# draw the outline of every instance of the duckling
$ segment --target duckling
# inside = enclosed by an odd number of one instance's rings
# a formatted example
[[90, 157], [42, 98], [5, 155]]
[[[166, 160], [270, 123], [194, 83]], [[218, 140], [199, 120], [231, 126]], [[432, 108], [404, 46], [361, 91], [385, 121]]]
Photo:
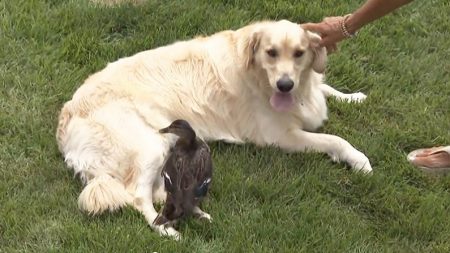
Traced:
[[207, 194], [212, 178], [212, 174], [213, 166], [209, 147], [204, 141], [197, 137], [195, 132], [187, 121], [179, 119], [173, 122], [167, 127], [158, 131], [163, 134], [172, 133], [179, 137], [174, 146], [171, 150], [162, 170], [161, 175], [163, 176], [165, 189], [167, 193], [166, 201], [162, 213], [152, 222], [156, 225], [164, 225], [174, 223], [180, 218], [193, 214], [198, 217], [208, 219], [211, 223], [211, 216], [200, 209], [199, 204]]

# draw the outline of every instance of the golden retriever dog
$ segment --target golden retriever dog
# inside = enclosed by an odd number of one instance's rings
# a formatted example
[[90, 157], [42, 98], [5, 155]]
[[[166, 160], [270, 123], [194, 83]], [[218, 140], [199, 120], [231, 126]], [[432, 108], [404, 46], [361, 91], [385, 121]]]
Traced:
[[208, 141], [222, 140], [234, 143], [251, 142], [261, 146], [275, 145], [285, 150], [298, 152], [309, 150], [326, 153], [335, 161], [347, 162], [354, 170], [369, 173], [372, 169], [368, 158], [345, 140], [335, 135], [311, 132], [321, 126], [327, 118], [326, 97], [332, 96], [345, 101], [362, 101], [366, 97], [363, 93], [343, 94], [322, 82], [326, 59], [326, 49], [318, 46], [320, 36], [304, 30], [297, 24], [284, 20], [276, 22], [258, 22], [236, 30], [223, 31], [207, 37], [201, 37], [138, 53], [109, 64], [103, 70], [90, 76], [61, 110], [57, 131], [57, 142], [68, 166], [72, 168], [85, 184], [78, 200], [80, 208], [92, 214], [96, 214], [106, 210], [114, 210], [124, 205], [129, 204], [140, 210], [152, 228], [161, 234], [179, 238], [179, 233], [172, 227], [157, 226], [153, 223], [158, 214], [153, 204], [166, 198], [161, 170], [167, 154], [176, 137], [160, 134], [158, 130], [170, 124], [175, 119], [185, 119], [190, 123], [200, 137]]

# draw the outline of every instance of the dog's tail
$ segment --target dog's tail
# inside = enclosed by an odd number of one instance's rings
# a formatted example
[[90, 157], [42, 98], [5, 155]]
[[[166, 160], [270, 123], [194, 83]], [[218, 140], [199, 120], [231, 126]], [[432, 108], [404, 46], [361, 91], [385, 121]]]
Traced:
[[124, 185], [118, 180], [108, 175], [104, 175], [100, 176], [97, 176], [90, 180], [81, 193], [78, 200], [78, 205], [80, 209], [89, 213], [93, 215], [99, 214], [107, 210], [112, 211], [116, 210], [127, 204], [132, 203], [132, 197], [126, 190]]

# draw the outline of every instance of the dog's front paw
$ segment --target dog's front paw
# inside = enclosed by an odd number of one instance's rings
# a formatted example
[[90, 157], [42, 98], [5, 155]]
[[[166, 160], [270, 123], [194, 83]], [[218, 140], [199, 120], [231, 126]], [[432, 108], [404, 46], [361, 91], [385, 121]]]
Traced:
[[179, 232], [172, 227], [163, 225], [155, 225], [153, 226], [152, 226], [154, 230], [160, 234], [162, 236], [166, 236], [171, 238], [177, 241], [181, 239], [181, 236]]
[[349, 152], [349, 153], [346, 158], [347, 163], [351, 166], [353, 170], [367, 174], [372, 174], [372, 168], [369, 159], [361, 152], [355, 149], [354, 149]]
[[349, 103], [353, 102], [358, 103], [362, 103], [367, 97], [368, 96], [363, 93], [359, 92], [355, 93], [349, 94], [345, 97], [345, 101]]
[[369, 159], [366, 157], [367, 158], [357, 162], [355, 162], [352, 166], [355, 171], [362, 172], [366, 174], [370, 174], [371, 175], [373, 170], [370, 163]]

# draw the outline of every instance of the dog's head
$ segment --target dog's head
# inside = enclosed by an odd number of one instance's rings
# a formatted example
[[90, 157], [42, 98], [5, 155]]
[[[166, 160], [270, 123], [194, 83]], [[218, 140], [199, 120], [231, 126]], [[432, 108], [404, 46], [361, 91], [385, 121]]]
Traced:
[[303, 30], [300, 25], [284, 20], [276, 22], [264, 22], [252, 25], [246, 42], [247, 46], [245, 53], [246, 67], [249, 69], [254, 68], [265, 71], [271, 90], [270, 102], [273, 108], [278, 111], [285, 111], [291, 109], [295, 102], [294, 93], [301, 83], [302, 77], [308, 76], [312, 70], [318, 73], [323, 73], [325, 69], [326, 59], [326, 49], [319, 46], [320, 36], [311, 32]]

